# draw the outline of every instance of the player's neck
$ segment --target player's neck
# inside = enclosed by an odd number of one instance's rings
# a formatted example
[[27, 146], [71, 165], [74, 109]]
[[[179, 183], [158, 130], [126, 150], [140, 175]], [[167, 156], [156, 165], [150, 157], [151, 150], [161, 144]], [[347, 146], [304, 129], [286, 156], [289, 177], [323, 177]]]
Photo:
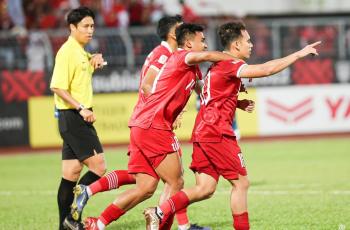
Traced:
[[173, 39], [168, 39], [166, 42], [168, 43], [170, 47], [173, 52], [177, 50], [178, 47], [176, 41], [171, 40]]
[[227, 50], [226, 50], [222, 51], [222, 52], [231, 56], [235, 59], [240, 59], [242, 58], [238, 58], [240, 57], [236, 54]]

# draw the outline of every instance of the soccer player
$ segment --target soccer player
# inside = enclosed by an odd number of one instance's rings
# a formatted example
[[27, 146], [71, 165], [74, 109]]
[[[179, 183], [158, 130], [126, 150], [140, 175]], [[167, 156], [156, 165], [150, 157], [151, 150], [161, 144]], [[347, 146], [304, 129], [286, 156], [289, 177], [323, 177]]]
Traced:
[[151, 197], [156, 189], [160, 178], [167, 184], [171, 195], [183, 188], [182, 169], [179, 153], [178, 155], [179, 144], [175, 135], [174, 135], [172, 126], [176, 118], [185, 106], [197, 82], [201, 77], [201, 73], [197, 64], [207, 61], [214, 62], [233, 58], [229, 55], [220, 52], [210, 51], [204, 51], [207, 47], [202, 27], [194, 24], [182, 24], [176, 30], [176, 39], [180, 50], [174, 52], [155, 78], [150, 94], [140, 106], [136, 106], [129, 122], [130, 132], [130, 147], [129, 145], [130, 156], [128, 166], [129, 173], [134, 174], [136, 179], [136, 186], [122, 193], [103, 213], [99, 218], [88, 217], [85, 221], [85, 225], [87, 229], [104, 229], [106, 225], [117, 219], [139, 203]]
[[237, 105], [238, 94], [241, 86], [241, 78], [252, 78], [265, 77], [276, 73], [284, 69], [299, 59], [311, 54], [315, 55], [319, 54], [315, 48], [320, 42], [314, 43], [288, 56], [257, 65], [247, 65], [245, 62], [250, 56], [253, 45], [244, 24], [240, 22], [231, 22], [221, 26], [219, 30], [219, 36], [226, 53], [232, 56], [235, 60], [217, 62], [209, 68], [201, 96], [201, 108], [197, 116], [192, 136], [193, 146], [192, 162], [190, 168], [195, 172], [196, 182], [195, 187], [183, 189], [159, 206], [155, 208], [149, 208], [145, 210], [147, 229], [154, 230], [159, 228], [159, 223], [163, 222], [176, 211], [182, 209], [192, 203], [207, 199], [214, 194], [220, 174], [232, 184], [231, 197], [231, 208], [233, 219], [233, 227], [237, 230], [249, 230], [249, 224], [247, 206], [247, 193], [249, 185], [246, 168], [241, 151], [235, 139], [231, 123], [237, 106], [245, 107], [248, 112], [253, 106], [252, 101], [246, 100], [243, 105]]
[[[155, 77], [171, 55], [177, 48], [175, 32], [176, 27], [182, 24], [182, 17], [178, 15], [174, 16], [165, 16], [159, 20], [157, 28], [157, 34], [162, 40], [161, 44], [156, 47], [152, 51], [147, 57], [141, 71], [138, 102], [137, 102], [136, 107], [140, 107], [151, 93], [152, 87]], [[75, 198], [72, 207], [73, 218], [79, 221], [84, 207], [90, 197], [100, 192], [107, 191], [118, 188], [121, 186], [129, 184], [135, 184], [136, 182], [134, 174], [129, 174], [127, 170], [115, 170], [88, 186], [80, 185], [75, 186]], [[199, 229], [207, 230], [210, 228], [205, 228], [194, 224], [190, 224], [187, 214], [186, 209], [176, 212], [176, 216], [179, 226], [179, 230], [190, 230]], [[168, 190], [169, 192], [168, 186], [165, 184], [164, 192], [161, 197], [161, 201], [163, 201], [169, 197]], [[179, 116], [174, 125], [179, 126], [181, 122]], [[101, 213], [102, 217], [106, 213]], [[107, 218], [100, 218], [103, 220]]]
[[50, 87], [54, 94], [54, 100], [59, 116], [58, 121], [60, 134], [63, 140], [62, 157], [62, 177], [58, 192], [59, 222], [59, 229], [66, 227], [72, 229], [78, 229], [83, 227], [77, 223], [70, 227], [70, 207], [73, 201], [73, 189], [79, 178], [84, 164], [88, 167], [89, 171], [79, 179], [79, 184], [87, 185], [97, 180], [105, 173], [106, 169], [103, 150], [95, 129], [93, 123], [96, 119], [95, 115], [92, 110], [92, 99], [93, 95], [92, 84], [92, 75], [95, 69], [103, 67], [104, 60], [101, 54], [92, 55], [83, 49], [92, 38], [94, 30], [94, 13], [89, 9], [85, 7], [81, 7], [68, 12], [67, 20], [70, 30], [70, 35], [68, 39], [61, 47], [56, 55], [55, 64]]

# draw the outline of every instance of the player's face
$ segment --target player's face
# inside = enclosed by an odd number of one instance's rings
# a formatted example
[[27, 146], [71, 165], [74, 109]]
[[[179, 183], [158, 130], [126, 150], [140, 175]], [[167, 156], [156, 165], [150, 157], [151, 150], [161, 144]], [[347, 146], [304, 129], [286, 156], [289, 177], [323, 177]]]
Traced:
[[71, 24], [70, 26], [72, 35], [81, 45], [85, 45], [91, 41], [94, 31], [94, 21], [92, 17], [87, 16], [87, 17], [84, 18], [75, 26]]
[[191, 50], [194, 51], [203, 51], [207, 49], [207, 46], [204, 34], [202, 33], [204, 32], [196, 32], [195, 36], [191, 39], [190, 44], [191, 42]]
[[249, 34], [246, 30], [242, 30], [242, 36], [239, 40], [239, 49], [240, 55], [242, 59], [248, 59], [250, 57], [252, 50], [253, 45], [251, 41], [250, 35]]

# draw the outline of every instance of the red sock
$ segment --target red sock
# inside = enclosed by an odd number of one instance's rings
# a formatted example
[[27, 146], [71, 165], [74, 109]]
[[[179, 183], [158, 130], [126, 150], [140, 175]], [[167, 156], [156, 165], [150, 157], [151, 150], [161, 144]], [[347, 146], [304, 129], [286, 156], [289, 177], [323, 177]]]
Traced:
[[170, 214], [170, 216], [166, 217], [164, 217], [159, 227], [160, 230], [171, 230], [172, 225], [174, 220], [174, 214]]
[[184, 225], [190, 222], [189, 221], [187, 214], [187, 208], [184, 208], [184, 209], [177, 211], [175, 215], [176, 215], [176, 220], [177, 218], [178, 225]]
[[234, 225], [233, 223], [233, 225], [235, 230], [249, 230], [250, 228], [249, 223], [248, 212], [245, 212], [241, 214], [233, 214]]
[[125, 211], [117, 207], [116, 205], [112, 204], [111, 204], [102, 212], [99, 218], [105, 226], [106, 226], [113, 221], [118, 219], [121, 216], [126, 213]]
[[136, 183], [133, 175], [132, 174], [128, 174], [128, 170], [114, 170], [116, 171], [109, 172], [109, 173], [90, 185], [89, 186], [90, 189], [93, 195], [94, 194], [100, 192], [107, 191], [118, 188], [123, 185], [128, 184], [134, 184]]
[[176, 212], [185, 208], [189, 205], [189, 199], [186, 194], [182, 191], [180, 191], [178, 192], [160, 205], [160, 209], [161, 209], [165, 216], [170, 216], [168, 215], [173, 214]]

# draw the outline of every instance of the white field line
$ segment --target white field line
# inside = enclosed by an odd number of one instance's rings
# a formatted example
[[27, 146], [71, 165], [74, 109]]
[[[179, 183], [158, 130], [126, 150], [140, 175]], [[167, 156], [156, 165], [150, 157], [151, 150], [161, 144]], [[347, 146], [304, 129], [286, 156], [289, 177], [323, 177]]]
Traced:
[[[320, 194], [327, 195], [341, 195], [350, 196], [350, 190], [333, 190], [329, 191], [319, 190], [257, 190], [251, 189], [248, 193], [253, 195], [272, 196], [291, 195], [289, 196], [308, 195], [316, 195]], [[57, 194], [57, 191], [53, 190], [33, 190], [29, 191], [17, 190], [4, 190], [0, 192], [0, 197], [13, 196], [31, 196], [35, 195], [44, 196], [53, 196]], [[230, 190], [224, 190], [220, 189], [215, 192], [215, 195], [226, 195], [230, 194]], [[118, 191], [104, 193], [103, 194], [117, 196], [116, 192], [119, 193], [126, 190], [124, 189], [118, 189]], [[157, 190], [155, 194], [160, 194], [162, 190]]]

